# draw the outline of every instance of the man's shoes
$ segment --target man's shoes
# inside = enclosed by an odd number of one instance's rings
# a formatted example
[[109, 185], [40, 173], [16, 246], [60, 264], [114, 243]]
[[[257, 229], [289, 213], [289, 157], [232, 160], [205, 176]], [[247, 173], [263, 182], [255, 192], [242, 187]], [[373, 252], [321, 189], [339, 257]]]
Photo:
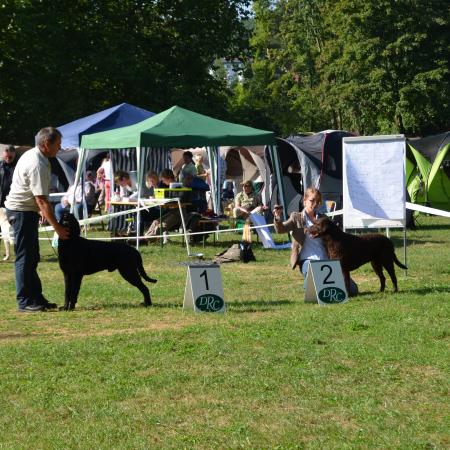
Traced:
[[28, 305], [18, 309], [19, 312], [29, 313], [40, 312], [46, 311], [46, 308], [44, 307], [46, 306], [33, 304], [34, 305]]

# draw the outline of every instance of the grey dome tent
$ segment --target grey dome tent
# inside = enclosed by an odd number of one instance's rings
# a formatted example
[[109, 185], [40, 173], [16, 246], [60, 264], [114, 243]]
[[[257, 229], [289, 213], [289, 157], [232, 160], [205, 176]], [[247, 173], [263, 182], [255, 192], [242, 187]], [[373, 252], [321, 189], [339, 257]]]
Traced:
[[[303, 197], [304, 189], [311, 186], [318, 188], [322, 193], [324, 200], [332, 200], [336, 202], [338, 208], [342, 207], [342, 138], [353, 134], [343, 131], [328, 130], [309, 135], [290, 136], [286, 138], [276, 138], [281, 174], [283, 182], [284, 198], [288, 216], [292, 211], [298, 211]], [[272, 206], [280, 201], [279, 188], [277, 181], [274, 177], [271, 182], [272, 197]], [[272, 163], [269, 155], [267, 155], [272, 172]]]

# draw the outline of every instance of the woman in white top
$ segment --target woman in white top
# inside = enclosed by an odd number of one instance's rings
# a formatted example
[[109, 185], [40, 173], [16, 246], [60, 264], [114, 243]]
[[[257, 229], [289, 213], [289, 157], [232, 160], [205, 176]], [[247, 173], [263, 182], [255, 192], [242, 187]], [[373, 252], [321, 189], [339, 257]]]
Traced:
[[[315, 220], [321, 216], [318, 209], [322, 201], [322, 197], [320, 191], [313, 187], [308, 187], [304, 193], [303, 203], [304, 209], [300, 212], [294, 212], [287, 221], [281, 222], [281, 207], [276, 206], [273, 212], [275, 229], [277, 233], [288, 232], [292, 231], [293, 239], [291, 261], [292, 268], [298, 266], [302, 274], [306, 277], [309, 265], [311, 260], [324, 260], [328, 259], [328, 255], [321, 238], [312, 238], [308, 232], [308, 230]], [[358, 289], [355, 282], [351, 279], [351, 295], [357, 295]]]

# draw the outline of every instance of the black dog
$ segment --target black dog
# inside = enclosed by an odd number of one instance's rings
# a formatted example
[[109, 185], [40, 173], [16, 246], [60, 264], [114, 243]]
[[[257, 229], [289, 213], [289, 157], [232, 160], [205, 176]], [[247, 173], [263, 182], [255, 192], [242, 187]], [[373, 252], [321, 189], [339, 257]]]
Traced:
[[374, 233], [357, 236], [344, 232], [327, 217], [323, 217], [316, 220], [314, 224], [310, 227], [308, 231], [312, 237], [321, 237], [330, 259], [338, 259], [340, 260], [347, 292], [350, 292], [350, 271], [354, 270], [366, 263], [371, 262], [373, 269], [379, 278], [381, 286], [379, 291], [384, 292], [386, 279], [382, 270], [384, 266], [390, 277], [394, 286], [394, 292], [398, 291], [396, 274], [395, 273], [394, 263], [404, 269], [408, 268], [397, 259], [394, 251], [394, 247], [390, 239], [380, 234]]
[[134, 248], [125, 244], [88, 240], [80, 237], [80, 227], [76, 218], [71, 213], [64, 213], [60, 224], [69, 228], [69, 240], [59, 240], [58, 253], [60, 267], [64, 274], [65, 286], [65, 310], [73, 310], [76, 304], [83, 276], [95, 273], [104, 270], [113, 271], [117, 269], [124, 279], [141, 291], [144, 296], [144, 306], [152, 306], [149, 290], [142, 281], [141, 277], [150, 282], [154, 283], [158, 281], [148, 277], [144, 269], [140, 253]]

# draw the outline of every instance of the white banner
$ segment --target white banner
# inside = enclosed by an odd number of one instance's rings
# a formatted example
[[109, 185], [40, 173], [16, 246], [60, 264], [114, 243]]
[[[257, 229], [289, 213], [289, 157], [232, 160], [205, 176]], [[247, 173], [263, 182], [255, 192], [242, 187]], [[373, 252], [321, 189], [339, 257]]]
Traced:
[[405, 139], [403, 135], [390, 136], [348, 137], [343, 139], [343, 194], [344, 228], [362, 228], [405, 227], [405, 203], [406, 199], [405, 180]]

